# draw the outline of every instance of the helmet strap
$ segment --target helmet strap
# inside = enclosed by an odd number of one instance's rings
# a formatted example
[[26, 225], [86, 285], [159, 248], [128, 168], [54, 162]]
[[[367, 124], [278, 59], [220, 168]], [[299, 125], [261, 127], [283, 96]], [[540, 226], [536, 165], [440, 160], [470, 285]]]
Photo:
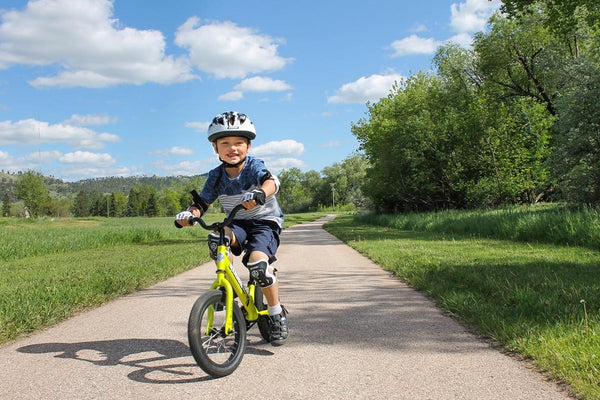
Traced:
[[237, 163], [233, 164], [228, 163], [219, 157], [219, 159], [222, 163], [222, 165], [226, 168], [236, 168], [243, 164], [246, 160], [246, 158], [243, 159]]

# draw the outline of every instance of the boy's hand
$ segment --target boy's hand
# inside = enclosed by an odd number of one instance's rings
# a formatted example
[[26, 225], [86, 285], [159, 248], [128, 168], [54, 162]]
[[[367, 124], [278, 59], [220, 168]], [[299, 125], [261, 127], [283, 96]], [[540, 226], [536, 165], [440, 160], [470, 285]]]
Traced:
[[265, 205], [266, 196], [265, 192], [261, 189], [255, 189], [250, 192], [245, 193], [242, 197], [242, 203], [246, 209], [250, 210], [256, 207], [256, 205]]
[[188, 226], [190, 222], [188, 222], [190, 217], [200, 217], [202, 214], [198, 209], [194, 207], [190, 207], [189, 209], [181, 212], [176, 215], [175, 220], [175, 225], [177, 228], [181, 228], [184, 226]]

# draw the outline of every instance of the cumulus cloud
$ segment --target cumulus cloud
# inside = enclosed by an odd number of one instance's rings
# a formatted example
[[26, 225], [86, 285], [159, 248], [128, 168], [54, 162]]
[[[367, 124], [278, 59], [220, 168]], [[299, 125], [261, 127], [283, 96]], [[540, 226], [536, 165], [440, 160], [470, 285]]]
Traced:
[[278, 173], [284, 170], [295, 168], [303, 169], [307, 167], [306, 163], [299, 159], [295, 158], [280, 158], [278, 159], [270, 160], [268, 164], [269, 170], [275, 173]]
[[196, 161], [183, 161], [178, 163], [172, 164], [168, 164], [161, 161], [156, 162], [152, 164], [159, 170], [162, 171], [166, 174], [164, 175], [173, 176], [188, 176], [197, 175], [206, 172], [215, 166], [215, 160], [211, 159], [210, 160]]
[[304, 153], [305, 149], [304, 145], [301, 143], [291, 139], [276, 141], [269, 142], [265, 144], [253, 147], [252, 147], [251, 151], [254, 156], [259, 157], [265, 158], [281, 156], [299, 156]]
[[392, 73], [394, 74], [383, 75], [375, 74], [368, 77], [364, 76], [353, 82], [347, 83], [338, 89], [335, 95], [328, 97], [328, 103], [359, 103], [363, 104], [367, 102], [375, 102], [388, 95], [394, 83], [404, 81], [403, 75]]
[[112, 165], [116, 162], [110, 154], [106, 153], [95, 153], [84, 151], [75, 151], [77, 152], [67, 153], [63, 155], [59, 158], [59, 162], [67, 164], [83, 164], [92, 165], [96, 167], [107, 167]]
[[228, 92], [224, 94], [219, 96], [218, 99], [220, 101], [234, 101], [241, 100], [243, 97], [243, 92], [241, 91], [236, 90], [234, 91]]
[[25, 159], [32, 162], [45, 163], [49, 163], [58, 160], [62, 155], [62, 153], [58, 151], [54, 150], [52, 151], [43, 151], [33, 152], [26, 156]]
[[239, 84], [234, 87], [237, 90], [244, 92], [256, 92], [279, 91], [283, 91], [291, 89], [292, 87], [284, 81], [272, 79], [267, 77], [261, 77], [257, 76], [251, 78], [245, 79]]
[[441, 43], [432, 38], [422, 38], [414, 34], [413, 34], [408, 37], [395, 41], [390, 45], [395, 52], [391, 57], [397, 57], [412, 54], [429, 54], [434, 53], [437, 48]]
[[93, 88], [110, 86], [124, 83], [137, 84], [152, 82], [165, 84], [190, 80], [195, 78], [186, 57], [175, 58], [165, 54], [165, 38], [159, 30], [139, 30], [120, 26], [120, 22], [113, 17], [113, 2], [109, 0], [40, 0], [29, 2], [23, 11], [13, 10], [0, 14], [0, 69], [19, 64], [41, 66], [54, 65], [61, 69], [56, 75], [38, 77], [29, 83], [35, 87], [73, 87], [80, 86]]
[[75, 147], [90, 150], [98, 149], [104, 147], [105, 142], [119, 142], [120, 138], [115, 135], [107, 133], [99, 133], [88, 128], [60, 123], [54, 125], [32, 119], [27, 119], [15, 122], [9, 121], [0, 121], [0, 145], [19, 145], [26, 146], [39, 145], [43, 143], [67, 143]]
[[[498, 9], [501, 4], [501, 0], [467, 0], [462, 3], [453, 3], [451, 6], [451, 15], [450, 26], [457, 34], [444, 41], [433, 38], [424, 38], [414, 34], [391, 43], [390, 47], [394, 52], [391, 57], [398, 57], [413, 54], [433, 54], [439, 46], [446, 42], [453, 42], [467, 48], [472, 42], [472, 34], [478, 31], [484, 30], [487, 22], [492, 13]], [[419, 31], [427, 30], [424, 26], [419, 25]]]
[[74, 114], [69, 118], [62, 123], [66, 125], [83, 126], [95, 126], [106, 125], [117, 121], [117, 117], [110, 117], [107, 115], [98, 114], [88, 115], [82, 115]]
[[472, 33], [484, 30], [488, 19], [493, 12], [499, 8], [501, 4], [501, 0], [495, 0], [491, 1], [487, 0], [468, 0], [463, 3], [455, 3], [451, 5], [451, 25], [456, 32], [461, 33]]
[[191, 149], [187, 147], [177, 146], [175, 146], [168, 149], [159, 150], [153, 151], [148, 152], [148, 154], [153, 155], [164, 157], [171, 156], [194, 155], [194, 151]]
[[199, 132], [205, 132], [207, 131], [210, 124], [210, 122], [185, 122], [185, 127], [194, 129], [195, 130]]
[[198, 17], [191, 17], [182, 25], [178, 29], [175, 36], [175, 44], [189, 50], [191, 64], [202, 71], [213, 75], [217, 78], [243, 78], [250, 74], [279, 70], [292, 61], [292, 58], [284, 58], [278, 54], [278, 46], [284, 41], [260, 34], [251, 28], [241, 27], [230, 21], [208, 23], [203, 25]]
[[[280, 91], [284, 91], [292, 89], [292, 86], [281, 80], [276, 80], [271, 78], [255, 76], [255, 77], [245, 79], [234, 87], [235, 90], [219, 96], [218, 100], [228, 101], [234, 101], [242, 99], [245, 92], [257, 92]], [[292, 99], [288, 95], [287, 99]]]

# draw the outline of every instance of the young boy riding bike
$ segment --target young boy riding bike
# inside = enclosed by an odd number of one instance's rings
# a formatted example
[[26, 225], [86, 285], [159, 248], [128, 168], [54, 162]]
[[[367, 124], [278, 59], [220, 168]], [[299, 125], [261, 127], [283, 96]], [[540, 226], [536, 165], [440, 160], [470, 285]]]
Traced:
[[[175, 225], [180, 228], [187, 225], [190, 216], [200, 217], [217, 198], [228, 215], [237, 204], [243, 204], [246, 209], [239, 212], [225, 232], [232, 253], [239, 256], [245, 250], [242, 261], [259, 284], [267, 301], [271, 322], [270, 343], [275, 346], [283, 345], [289, 335], [286, 312], [280, 303], [276, 270], [270, 264], [276, 260], [275, 254], [279, 245], [279, 238], [283, 225], [283, 216], [275, 195], [279, 189], [279, 180], [268, 171], [263, 161], [247, 154], [256, 135], [255, 126], [246, 115], [231, 111], [217, 115], [208, 128], [208, 138], [223, 164], [210, 171], [200, 195], [201, 202], [193, 204], [175, 217]], [[208, 238], [211, 257], [216, 258], [216, 249], [219, 238], [218, 234], [211, 233]]]

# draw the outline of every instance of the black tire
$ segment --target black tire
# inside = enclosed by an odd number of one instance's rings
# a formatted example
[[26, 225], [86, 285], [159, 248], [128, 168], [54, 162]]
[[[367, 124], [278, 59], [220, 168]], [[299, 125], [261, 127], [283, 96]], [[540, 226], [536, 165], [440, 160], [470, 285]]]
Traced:
[[[219, 290], [213, 290], [206, 293], [197, 299], [191, 311], [188, 323], [188, 340], [193, 357], [201, 368], [209, 375], [216, 378], [226, 376], [234, 372], [241, 362], [245, 351], [246, 343], [246, 325], [241, 309], [234, 301], [233, 316], [233, 333], [227, 336], [223, 334], [225, 322], [225, 302], [223, 292]], [[207, 320], [210, 307], [214, 307], [214, 321], [211, 332], [207, 335]]]
[[[262, 337], [265, 341], [270, 342], [270, 320], [268, 316], [264, 316], [260, 315], [258, 319], [257, 323], [260, 333]], [[266, 310], [268, 306], [263, 299], [263, 294], [260, 286], [256, 285], [255, 293], [254, 298], [255, 305], [259, 311]]]

